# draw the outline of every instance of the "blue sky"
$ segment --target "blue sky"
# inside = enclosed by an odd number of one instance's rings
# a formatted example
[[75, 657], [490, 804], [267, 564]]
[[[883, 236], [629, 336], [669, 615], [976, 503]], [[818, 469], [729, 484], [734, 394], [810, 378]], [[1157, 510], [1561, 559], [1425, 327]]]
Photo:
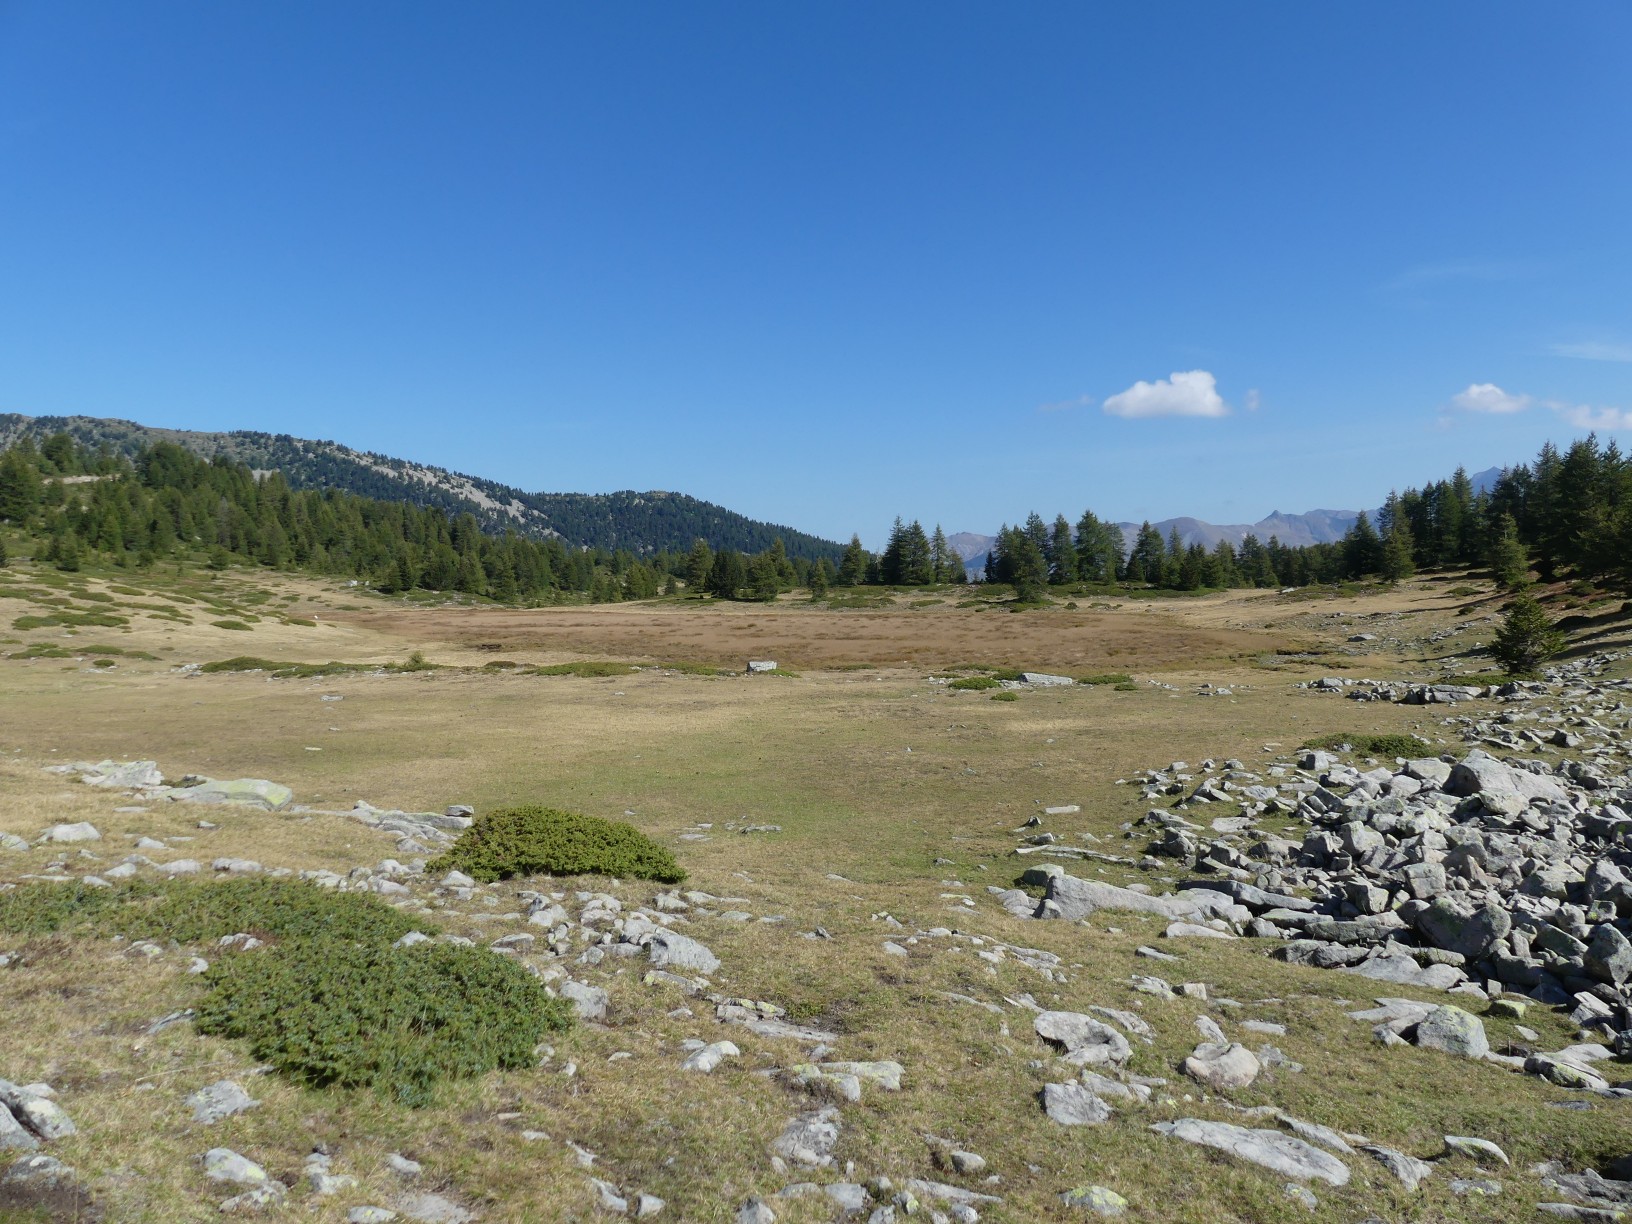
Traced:
[[117, 416], [185, 429], [247, 428], [328, 438], [548, 491], [669, 488], [834, 537], [880, 542], [895, 514], [985, 532], [1028, 511], [1251, 521], [1269, 512], [1376, 505], [1390, 488], [1518, 460], [1592, 428], [1632, 445], [1632, 10], [1623, 3], [968, 4], [34, 3], [0, 0], [0, 411]]

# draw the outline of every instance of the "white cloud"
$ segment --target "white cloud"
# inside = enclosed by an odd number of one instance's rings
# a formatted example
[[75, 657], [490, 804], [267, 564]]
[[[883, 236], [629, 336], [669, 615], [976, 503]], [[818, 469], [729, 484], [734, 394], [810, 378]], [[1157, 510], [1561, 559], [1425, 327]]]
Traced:
[[1600, 341], [1584, 341], [1572, 343], [1558, 343], [1551, 346], [1550, 350], [1553, 355], [1579, 359], [1612, 362], [1632, 363], [1632, 344], [1616, 343]]
[[1538, 401], [1529, 395], [1508, 393], [1494, 384], [1471, 384], [1466, 390], [1452, 397], [1451, 404], [1455, 407], [1469, 412], [1506, 415], [1522, 412], [1533, 406], [1541, 406], [1555, 413], [1578, 430], [1632, 431], [1632, 409], [1572, 404], [1552, 399]]
[[1607, 407], [1601, 408], [1549, 403], [1548, 407], [1558, 411], [1563, 418], [1577, 429], [1613, 431], [1632, 430], [1632, 410]]
[[1173, 372], [1168, 380], [1138, 381], [1131, 387], [1106, 399], [1102, 408], [1106, 413], [1132, 419], [1167, 416], [1210, 417], [1214, 418], [1229, 415], [1229, 408], [1218, 394], [1215, 377], [1205, 369], [1186, 372]]
[[1465, 411], [1494, 414], [1511, 414], [1523, 411], [1531, 406], [1534, 401], [1529, 396], [1509, 394], [1493, 383], [1471, 384], [1463, 391], [1452, 397], [1452, 405]]

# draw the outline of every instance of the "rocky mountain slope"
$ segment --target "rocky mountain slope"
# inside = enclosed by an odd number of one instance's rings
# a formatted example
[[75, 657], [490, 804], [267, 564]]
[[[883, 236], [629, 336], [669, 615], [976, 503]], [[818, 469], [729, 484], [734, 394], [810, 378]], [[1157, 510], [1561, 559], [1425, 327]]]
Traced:
[[477, 477], [372, 452], [356, 451], [339, 443], [252, 431], [206, 432], [162, 429], [111, 418], [0, 415], [0, 450], [26, 435], [38, 440], [63, 430], [83, 444], [127, 454], [159, 441], [173, 442], [207, 458], [220, 455], [262, 471], [279, 471], [294, 488], [340, 489], [365, 496], [441, 508], [451, 516], [470, 512], [490, 534], [512, 529], [533, 538], [558, 537], [573, 545], [650, 554], [661, 550], [686, 551], [699, 536], [716, 548], [759, 553], [780, 536], [790, 556], [840, 558], [843, 546], [785, 526], [756, 521], [720, 506], [679, 493], [623, 491], [605, 494], [533, 493]]

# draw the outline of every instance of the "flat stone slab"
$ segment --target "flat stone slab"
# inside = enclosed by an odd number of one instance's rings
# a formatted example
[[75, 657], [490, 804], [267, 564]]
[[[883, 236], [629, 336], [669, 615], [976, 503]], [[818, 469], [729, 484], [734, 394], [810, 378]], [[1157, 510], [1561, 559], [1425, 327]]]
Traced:
[[1321, 1180], [1335, 1186], [1345, 1185], [1350, 1179], [1350, 1170], [1342, 1161], [1304, 1141], [1275, 1131], [1250, 1129], [1229, 1124], [1193, 1119], [1181, 1119], [1174, 1122], [1153, 1124], [1150, 1130], [1187, 1142], [1217, 1149], [1299, 1181]]

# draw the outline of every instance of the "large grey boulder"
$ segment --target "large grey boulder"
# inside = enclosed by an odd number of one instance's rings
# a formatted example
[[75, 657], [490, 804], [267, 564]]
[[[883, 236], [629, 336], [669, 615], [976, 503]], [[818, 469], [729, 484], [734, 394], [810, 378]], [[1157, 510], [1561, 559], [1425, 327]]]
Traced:
[[1200, 1083], [1215, 1090], [1230, 1090], [1248, 1087], [1256, 1079], [1262, 1068], [1258, 1058], [1243, 1044], [1226, 1042], [1203, 1042], [1183, 1061], [1182, 1068], [1186, 1075]]
[[1248, 1129], [1230, 1124], [1185, 1118], [1174, 1122], [1153, 1124], [1150, 1130], [1191, 1143], [1214, 1148], [1269, 1169], [1277, 1174], [1300, 1181], [1321, 1180], [1335, 1186], [1345, 1185], [1350, 1179], [1350, 1170], [1342, 1161], [1302, 1140], [1276, 1131]]
[[251, 806], [270, 811], [278, 811], [288, 807], [293, 801], [293, 791], [287, 786], [263, 779], [243, 778], [230, 780], [207, 779], [198, 785], [178, 788], [170, 793], [172, 798], [186, 802], [216, 805], [223, 804]]
[[1632, 943], [1613, 926], [1605, 922], [1595, 929], [1584, 956], [1583, 963], [1588, 975], [1602, 982], [1618, 985], [1632, 978]]
[[720, 960], [699, 941], [675, 932], [657, 929], [652, 935], [648, 948], [648, 955], [653, 967], [692, 970], [706, 974], [716, 973], [720, 967]]
[[1155, 914], [1170, 920], [1204, 920], [1234, 909], [1234, 901], [1225, 894], [1199, 889], [1177, 894], [1152, 895], [1101, 882], [1077, 878], [1063, 873], [1050, 874], [1046, 898], [1037, 916], [1076, 921], [1103, 909]]
[[1441, 1005], [1430, 1012], [1416, 1026], [1414, 1042], [1420, 1048], [1437, 1049], [1463, 1057], [1479, 1059], [1489, 1053], [1489, 1043], [1482, 1023], [1479, 1018], [1460, 1008], [1450, 1005]]
[[1058, 1124], [1071, 1126], [1100, 1124], [1110, 1120], [1113, 1109], [1081, 1083], [1050, 1083], [1044, 1087], [1041, 1098], [1046, 1115]]
[[1512, 920], [1507, 911], [1493, 902], [1476, 905], [1442, 896], [1428, 905], [1416, 918], [1415, 928], [1436, 947], [1458, 953], [1468, 960], [1475, 960], [1489, 953], [1512, 929]]
[[1122, 1064], [1130, 1057], [1131, 1047], [1123, 1035], [1109, 1026], [1081, 1013], [1058, 1011], [1043, 1011], [1034, 1016], [1034, 1029], [1043, 1039], [1064, 1047], [1076, 1065]]
[[1569, 797], [1564, 787], [1557, 781], [1508, 765], [1479, 749], [1475, 749], [1453, 767], [1443, 787], [1446, 793], [1458, 796], [1515, 794], [1528, 802], [1533, 800], [1567, 802]]

